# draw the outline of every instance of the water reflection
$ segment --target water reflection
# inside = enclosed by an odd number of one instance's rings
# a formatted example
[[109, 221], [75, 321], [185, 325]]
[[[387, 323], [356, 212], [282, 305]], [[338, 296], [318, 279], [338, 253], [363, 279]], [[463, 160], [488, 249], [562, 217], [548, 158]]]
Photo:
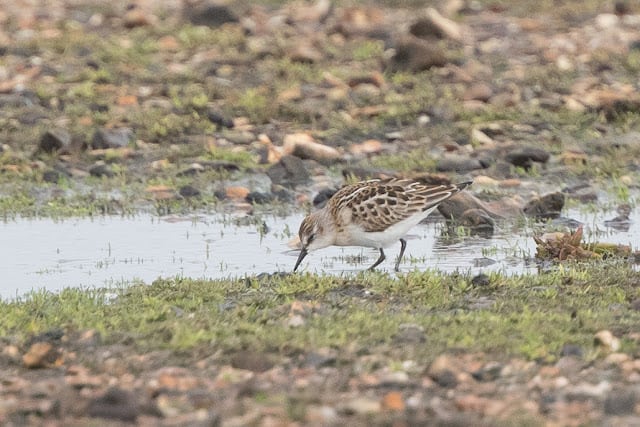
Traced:
[[[32, 289], [45, 288], [54, 291], [67, 287], [97, 287], [141, 280], [148, 283], [159, 277], [222, 278], [292, 270], [298, 252], [286, 246], [304, 217], [298, 214], [286, 217], [268, 216], [237, 220], [228, 216], [156, 217], [152, 216], [83, 218], [58, 221], [50, 219], [24, 219], [0, 224], [0, 270], [3, 274], [0, 284], [0, 298], [14, 297]], [[472, 273], [500, 271], [508, 274], [537, 271], [537, 265], [529, 261], [535, 252], [535, 244], [531, 238], [534, 228], [526, 226], [498, 224], [494, 234], [475, 233], [456, 227], [448, 227], [440, 217], [412, 229], [401, 270], [434, 268], [445, 271], [468, 271]], [[378, 252], [372, 249], [331, 247], [308, 255], [301, 270], [339, 274], [362, 271], [377, 258]], [[626, 244], [639, 241], [638, 214], [632, 213], [623, 227], [615, 227], [604, 219], [612, 217], [611, 213], [583, 215], [572, 210], [566, 216], [584, 222], [587, 239]], [[380, 267], [389, 272], [393, 271], [393, 261], [399, 252], [398, 244], [386, 249], [388, 258]]]

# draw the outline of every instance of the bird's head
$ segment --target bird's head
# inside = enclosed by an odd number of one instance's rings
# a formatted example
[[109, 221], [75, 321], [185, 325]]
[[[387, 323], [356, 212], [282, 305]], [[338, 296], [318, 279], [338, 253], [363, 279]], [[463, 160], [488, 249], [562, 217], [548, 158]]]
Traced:
[[321, 210], [305, 217], [301, 224], [299, 231], [299, 236], [301, 244], [301, 251], [294, 268], [294, 272], [296, 271], [299, 265], [308, 253], [308, 252], [323, 248], [334, 244], [335, 237], [329, 222], [323, 221], [324, 217]]

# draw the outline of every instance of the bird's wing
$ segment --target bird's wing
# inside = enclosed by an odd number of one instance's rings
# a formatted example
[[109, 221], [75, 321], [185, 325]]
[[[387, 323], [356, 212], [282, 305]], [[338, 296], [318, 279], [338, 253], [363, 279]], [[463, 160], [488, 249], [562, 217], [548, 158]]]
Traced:
[[329, 202], [328, 208], [332, 210], [336, 218], [347, 219], [363, 228], [366, 232], [377, 232], [384, 231], [390, 226], [421, 212], [429, 210], [458, 192], [462, 189], [459, 185], [425, 185], [415, 181], [398, 179], [393, 178], [385, 180], [373, 180], [345, 186], [336, 193]]

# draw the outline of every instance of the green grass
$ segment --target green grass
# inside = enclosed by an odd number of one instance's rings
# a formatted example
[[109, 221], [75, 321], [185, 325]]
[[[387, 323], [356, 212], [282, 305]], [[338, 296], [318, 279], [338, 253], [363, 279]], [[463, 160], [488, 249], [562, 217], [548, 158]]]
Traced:
[[[133, 341], [143, 350], [164, 349], [180, 351], [212, 346], [227, 351], [250, 350], [283, 354], [327, 347], [359, 352], [377, 349], [402, 357], [430, 358], [452, 349], [487, 352], [495, 357], [520, 356], [530, 359], [554, 360], [564, 344], [576, 344], [591, 352], [594, 333], [607, 328], [622, 339], [624, 352], [634, 353], [639, 347], [630, 337], [640, 324], [640, 314], [629, 307], [629, 302], [639, 296], [640, 275], [624, 263], [608, 261], [589, 265], [572, 265], [546, 275], [511, 277], [494, 274], [486, 288], [473, 288], [470, 276], [426, 271], [396, 276], [366, 273], [349, 278], [309, 275], [294, 275], [282, 278], [224, 280], [158, 279], [150, 285], [134, 285], [128, 288], [96, 290], [67, 289], [57, 294], [39, 290], [15, 301], [0, 302], [0, 335], [26, 340], [29, 336], [60, 328], [67, 331], [98, 330], [106, 342]], [[406, 322], [424, 327], [426, 343], [396, 343], [398, 327]], [[288, 324], [293, 302], [303, 305], [303, 325], [295, 327]], [[489, 298], [490, 304], [478, 308], [474, 302]]]

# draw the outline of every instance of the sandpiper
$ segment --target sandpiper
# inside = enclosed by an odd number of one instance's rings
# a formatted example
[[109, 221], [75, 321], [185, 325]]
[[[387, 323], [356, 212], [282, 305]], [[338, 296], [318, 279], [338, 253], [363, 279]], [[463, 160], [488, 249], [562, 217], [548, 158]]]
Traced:
[[403, 238], [409, 230], [423, 220], [442, 202], [469, 186], [472, 181], [448, 185], [426, 185], [414, 180], [392, 178], [390, 179], [375, 179], [344, 186], [332, 196], [324, 208], [309, 215], [302, 221], [299, 231], [299, 235], [302, 247], [294, 268], [295, 272], [307, 254], [312, 251], [330, 246], [361, 246], [379, 249], [380, 256], [368, 270], [372, 270], [385, 260], [384, 248], [389, 246], [399, 240], [401, 244], [400, 254], [395, 264], [395, 271], [399, 271], [399, 265], [406, 247], [406, 240]]

